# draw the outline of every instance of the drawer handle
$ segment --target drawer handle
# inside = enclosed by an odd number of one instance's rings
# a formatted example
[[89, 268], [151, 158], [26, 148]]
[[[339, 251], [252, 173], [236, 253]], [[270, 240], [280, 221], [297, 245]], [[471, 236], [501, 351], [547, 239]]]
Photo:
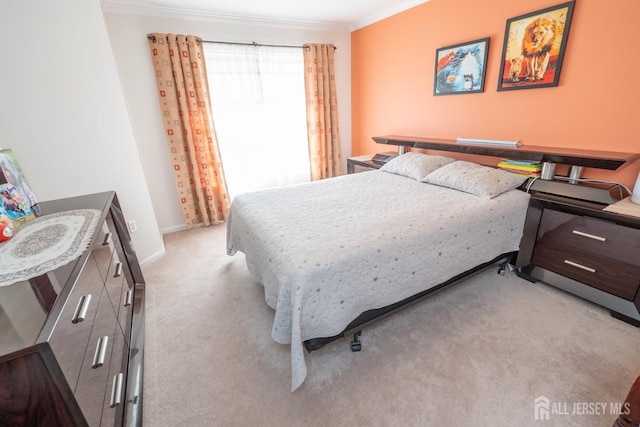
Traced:
[[92, 368], [95, 369], [100, 367], [104, 365], [108, 344], [108, 335], [103, 337], [99, 338], [97, 343], [96, 350], [93, 360]]
[[572, 233], [577, 235], [604, 242], [606, 241], [606, 238], [595, 235], [594, 235], [576, 230], [573, 230]]
[[123, 373], [118, 373], [120, 374], [115, 375], [113, 379], [111, 396], [110, 403], [110, 408], [114, 408], [119, 405], [120, 405], [122, 397], [122, 393]]
[[85, 320], [90, 303], [91, 299], [91, 295], [87, 294], [82, 296], [79, 301], [71, 321], [74, 324], [81, 322]]
[[591, 273], [595, 273], [597, 271], [594, 269], [569, 260], [564, 260], [564, 263], [583, 270], [587, 271]]
[[133, 291], [129, 289], [128, 289], [125, 294], [125, 297], [123, 306], [130, 306], [132, 303], [133, 295]]
[[122, 272], [123, 264], [120, 262], [119, 261], [116, 265], [114, 275], [113, 277], [116, 278], [121, 276]]
[[112, 233], [110, 232], [109, 232], [105, 234], [104, 239], [102, 243], [102, 246], [106, 246], [108, 245], [110, 240], [111, 240]]

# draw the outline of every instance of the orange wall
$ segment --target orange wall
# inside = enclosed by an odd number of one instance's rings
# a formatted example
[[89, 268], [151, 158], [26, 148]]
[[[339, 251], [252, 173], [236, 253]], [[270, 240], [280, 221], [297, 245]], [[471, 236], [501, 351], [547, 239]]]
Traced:
[[[488, 2], [473, 0], [432, 0], [423, 4], [352, 33], [352, 155], [359, 155], [373, 152], [388, 151], [390, 147], [377, 145], [371, 137], [391, 134], [454, 139], [459, 136], [476, 138], [518, 140], [526, 145], [579, 148], [640, 153], [640, 57], [636, 28], [640, 14], [640, 0], [577, 0], [575, 7], [558, 87], [496, 92], [506, 19], [562, 3], [562, 0], [535, 0], [524, 2], [509, 0], [492, 0]], [[438, 48], [490, 36], [484, 93], [433, 96], [435, 52]], [[639, 160], [614, 172], [585, 169], [583, 177], [616, 180], [632, 188], [640, 167]]]

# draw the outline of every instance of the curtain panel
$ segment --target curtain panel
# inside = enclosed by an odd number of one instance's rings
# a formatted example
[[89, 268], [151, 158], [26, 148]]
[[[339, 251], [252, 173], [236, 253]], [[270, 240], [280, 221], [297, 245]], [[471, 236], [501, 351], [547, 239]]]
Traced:
[[307, 121], [311, 175], [312, 181], [342, 175], [342, 166], [338, 119], [338, 112], [335, 79], [334, 62], [335, 46], [331, 44], [305, 44], [303, 49], [305, 65], [305, 89], [307, 104]]
[[186, 36], [172, 34], [155, 33], [147, 35], [155, 76], [161, 113], [174, 174], [186, 226], [190, 228], [199, 224], [207, 225], [218, 224], [226, 220], [230, 204], [219, 148], [212, 117], [206, 69], [201, 39], [191, 35]]

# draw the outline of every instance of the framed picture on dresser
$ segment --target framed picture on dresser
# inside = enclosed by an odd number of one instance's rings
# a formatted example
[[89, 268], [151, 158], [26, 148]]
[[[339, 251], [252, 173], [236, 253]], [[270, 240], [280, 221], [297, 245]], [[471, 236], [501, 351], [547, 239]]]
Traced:
[[36, 217], [30, 208], [38, 202], [37, 201], [23, 174], [16, 158], [11, 149], [0, 150], [0, 221], [12, 227], [18, 226]]
[[5, 181], [17, 188], [16, 189], [28, 202], [30, 207], [36, 204], [37, 200], [35, 195], [31, 189], [16, 157], [14, 153], [11, 149], [0, 149], [0, 171], [3, 176]]

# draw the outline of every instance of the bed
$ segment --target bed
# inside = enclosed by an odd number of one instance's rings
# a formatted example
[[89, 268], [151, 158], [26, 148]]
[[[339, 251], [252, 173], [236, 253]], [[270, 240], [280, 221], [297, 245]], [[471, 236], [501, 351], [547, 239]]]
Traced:
[[291, 345], [291, 378], [292, 392], [302, 384], [307, 373], [304, 357], [305, 345], [312, 350], [377, 316], [377, 311], [386, 315], [385, 308], [399, 305], [518, 251], [530, 194], [516, 189], [527, 179], [523, 176], [442, 156], [408, 152], [390, 161], [381, 169], [303, 184], [258, 191], [237, 196], [232, 202], [227, 225], [227, 253], [232, 256], [239, 251], [245, 254], [247, 268], [254, 279], [263, 285], [266, 303], [276, 311], [271, 336], [276, 342]]

